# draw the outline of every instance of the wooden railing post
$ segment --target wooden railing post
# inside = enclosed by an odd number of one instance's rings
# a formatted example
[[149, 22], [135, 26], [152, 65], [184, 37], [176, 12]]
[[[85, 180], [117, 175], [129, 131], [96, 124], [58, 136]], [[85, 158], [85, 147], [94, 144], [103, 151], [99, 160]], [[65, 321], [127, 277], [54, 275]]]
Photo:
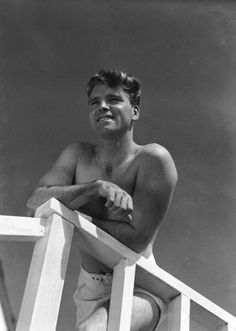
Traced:
[[108, 331], [129, 331], [130, 329], [133, 295], [134, 283], [136, 264], [130, 264], [128, 259], [124, 259], [118, 264], [114, 268], [112, 288], [109, 314], [108, 327]]
[[236, 331], [236, 325], [228, 324], [228, 326], [226, 327], [228, 327], [227, 331]]
[[65, 276], [74, 226], [58, 215], [54, 214], [48, 217], [46, 224], [46, 235], [36, 241], [25, 290], [17, 325], [16, 331], [37, 331], [48, 330], [52, 331], [56, 330], [56, 326]]
[[168, 310], [168, 331], [189, 331], [190, 325], [190, 299], [186, 296], [182, 294], [180, 294], [169, 303]]
[[0, 261], [0, 330], [2, 331], [6, 330], [7, 331], [14, 331], [16, 323], [15, 322], [15, 318], [13, 314], [9, 299], [5, 282], [5, 279], [1, 259]]
[[3, 331], [8, 331], [8, 330], [4, 314], [1, 302], [1, 299], [0, 301], [0, 330]]
[[[56, 327], [62, 292], [74, 226], [78, 228], [78, 234], [79, 244], [82, 249], [86, 249], [87, 253], [114, 270], [110, 307], [108, 326], [108, 331], [128, 331], [130, 327], [133, 298], [134, 278], [137, 285], [162, 299], [168, 306], [167, 319], [160, 326], [161, 331], [165, 325], [165, 331], [189, 331], [190, 325], [190, 300], [191, 302], [191, 316], [195, 325], [206, 325], [205, 329], [221, 331], [236, 331], [236, 318], [232, 315], [185, 284], [149, 260], [125, 246], [107, 233], [97, 227], [83, 215], [70, 210], [55, 199], [51, 199], [38, 208], [34, 219], [12, 216], [0, 216], [0, 240], [7, 240], [36, 241], [31, 264], [17, 326], [16, 331], [55, 331]], [[5, 328], [0, 324], [0, 331]], [[0, 321], [1, 323], [1, 306], [0, 308]], [[3, 324], [7, 322], [2, 319]]]

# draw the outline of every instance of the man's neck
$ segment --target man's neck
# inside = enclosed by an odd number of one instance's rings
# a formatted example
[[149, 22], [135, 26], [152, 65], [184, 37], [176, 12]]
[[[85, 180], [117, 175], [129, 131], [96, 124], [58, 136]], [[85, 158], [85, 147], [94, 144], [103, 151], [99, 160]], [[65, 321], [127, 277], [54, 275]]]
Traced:
[[117, 139], [112, 139], [100, 140], [98, 145], [97, 147], [97, 151], [96, 155], [98, 164], [103, 168], [107, 168], [108, 167], [112, 168], [121, 164], [126, 160], [134, 153], [136, 145], [132, 138], [129, 136], [124, 136], [124, 137]]

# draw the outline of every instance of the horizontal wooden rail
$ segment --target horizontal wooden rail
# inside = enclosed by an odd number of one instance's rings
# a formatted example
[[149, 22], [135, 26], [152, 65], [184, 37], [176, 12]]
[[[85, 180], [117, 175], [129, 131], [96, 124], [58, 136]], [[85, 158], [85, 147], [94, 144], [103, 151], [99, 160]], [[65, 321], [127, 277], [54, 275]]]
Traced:
[[[55, 199], [51, 199], [39, 208], [36, 213], [37, 217], [48, 216], [54, 213], [60, 215], [65, 219], [76, 226], [79, 230], [79, 243], [83, 249], [86, 247], [88, 253], [105, 264], [114, 269], [115, 266], [125, 259], [136, 264], [136, 273], [135, 280], [136, 284], [153, 293], [159, 296], [168, 304], [176, 297], [181, 294], [188, 298], [192, 301], [192, 314], [197, 320], [207, 324], [209, 327], [208, 314], [202, 314], [202, 308], [212, 314], [210, 320], [213, 320], [212, 325], [219, 327], [223, 320], [228, 326], [236, 328], [236, 318], [232, 315], [185, 284], [141, 255], [136, 253], [96, 226], [82, 215], [74, 212], [70, 210], [60, 203]], [[199, 305], [201, 309], [197, 309]], [[202, 320], [202, 315], [205, 317]]]
[[24, 217], [10, 216], [0, 216], [0, 240], [24, 241], [34, 241], [41, 237], [43, 237], [45, 233], [45, 227], [46, 221], [44, 217], [43, 219], [37, 218]]
[[[74, 225], [78, 230], [78, 241], [82, 248], [87, 250], [89, 254], [114, 270], [114, 280], [112, 289], [109, 325], [109, 331], [120, 330], [124, 331], [129, 329], [131, 309], [129, 309], [132, 298], [132, 286], [134, 277], [137, 285], [162, 298], [168, 307], [168, 331], [189, 331], [190, 317], [204, 325], [210, 330], [219, 330], [236, 331], [236, 318], [226, 311], [162, 269], [152, 262], [127, 247], [105, 232], [95, 226], [87, 216], [70, 210], [55, 199], [51, 199], [37, 209], [35, 218], [0, 217], [0, 238], [4, 237], [8, 240], [19, 240], [19, 238], [30, 238], [43, 243], [36, 253], [42, 253], [44, 258], [39, 260], [42, 268], [38, 270], [32, 259], [32, 266], [27, 283], [31, 282], [30, 286], [26, 285], [26, 293], [23, 302], [23, 311], [27, 312], [27, 305], [39, 305], [41, 298], [35, 289], [35, 301], [31, 302], [26, 299], [34, 285], [41, 291], [45, 291], [44, 285], [46, 281], [45, 272], [52, 262], [47, 245], [52, 249], [55, 234], [60, 228], [60, 233], [56, 244], [60, 246], [61, 239], [67, 237], [68, 242], [64, 241], [58, 256], [56, 270], [61, 270], [60, 259], [64, 258], [63, 276], [54, 275], [54, 279], [61, 282], [59, 292], [61, 292], [63, 284], [70, 243]], [[38, 272], [42, 277], [34, 284], [33, 278]], [[18, 331], [41, 330], [33, 328], [27, 329], [17, 327]], [[60, 295], [54, 298], [53, 304], [60, 299]], [[49, 331], [55, 330], [55, 324]], [[124, 304], [127, 298], [129, 305]], [[118, 292], [118, 288], [122, 288], [122, 292]], [[65, 244], [68, 246], [65, 254]], [[44, 312], [40, 310], [42, 318]], [[48, 328], [44, 321], [44, 328]], [[9, 221], [9, 226], [5, 224]]]

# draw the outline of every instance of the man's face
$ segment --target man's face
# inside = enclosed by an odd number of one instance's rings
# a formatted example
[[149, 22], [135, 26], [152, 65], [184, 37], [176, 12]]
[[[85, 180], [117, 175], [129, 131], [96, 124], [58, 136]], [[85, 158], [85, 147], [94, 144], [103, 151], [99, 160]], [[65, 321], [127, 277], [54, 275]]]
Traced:
[[90, 112], [89, 116], [91, 124], [93, 128], [98, 134], [103, 136], [112, 135], [116, 135], [119, 133], [123, 133], [131, 128], [132, 120], [138, 119], [138, 115], [139, 113], [138, 108], [131, 105], [129, 97], [124, 91], [121, 87], [111, 88], [104, 84], [97, 84], [93, 89], [89, 98], [89, 108]]

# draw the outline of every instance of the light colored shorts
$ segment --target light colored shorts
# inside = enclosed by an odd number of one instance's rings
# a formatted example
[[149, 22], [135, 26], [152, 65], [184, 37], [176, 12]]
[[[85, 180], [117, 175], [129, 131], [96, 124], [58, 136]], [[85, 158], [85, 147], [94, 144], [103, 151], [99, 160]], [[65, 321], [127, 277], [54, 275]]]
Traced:
[[[78, 281], [78, 286], [73, 296], [74, 301], [76, 306], [76, 328], [91, 315], [95, 311], [105, 303], [109, 299], [111, 294], [112, 278], [112, 274], [95, 274], [87, 272], [82, 266], [81, 269]], [[160, 316], [159, 320], [157, 324], [158, 326], [162, 321], [164, 316], [165, 306], [164, 302], [158, 297], [152, 294], [141, 287], [135, 286], [134, 289], [134, 293], [142, 293], [146, 294], [154, 299], [157, 304], [160, 311]], [[157, 325], [155, 329], [156, 330]]]

